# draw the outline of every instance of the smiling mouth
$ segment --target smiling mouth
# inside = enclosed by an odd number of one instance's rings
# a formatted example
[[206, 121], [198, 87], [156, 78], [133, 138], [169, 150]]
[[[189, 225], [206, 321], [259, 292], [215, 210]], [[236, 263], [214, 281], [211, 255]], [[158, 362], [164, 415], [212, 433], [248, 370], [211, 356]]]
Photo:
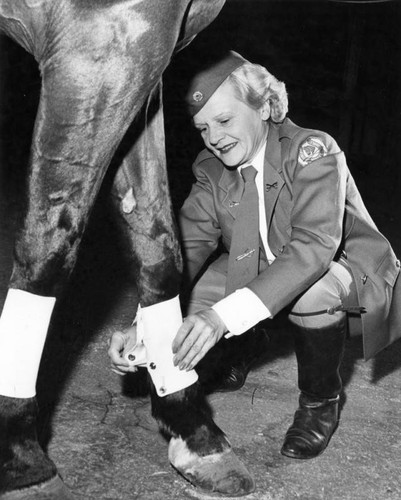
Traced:
[[218, 149], [220, 153], [224, 154], [227, 153], [235, 147], [237, 143], [232, 143], [228, 145]]

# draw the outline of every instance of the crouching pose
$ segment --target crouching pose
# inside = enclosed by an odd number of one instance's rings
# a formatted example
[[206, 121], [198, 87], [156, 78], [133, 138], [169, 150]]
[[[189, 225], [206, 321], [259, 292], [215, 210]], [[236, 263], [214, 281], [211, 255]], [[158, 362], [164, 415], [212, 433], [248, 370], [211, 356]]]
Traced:
[[[378, 230], [367, 211], [348, 168], [344, 155], [334, 140], [324, 132], [301, 128], [287, 118], [288, 102], [285, 86], [263, 67], [249, 62], [236, 53], [231, 52], [195, 76], [188, 94], [189, 111], [206, 147], [198, 156], [193, 167], [196, 181], [181, 210], [180, 221], [183, 248], [189, 278], [195, 279], [205, 262], [221, 243], [226, 250], [215, 259], [197, 281], [193, 289], [186, 317], [173, 342], [174, 362], [181, 370], [192, 370], [212, 347], [224, 338], [243, 335], [261, 322], [284, 311], [294, 326], [294, 341], [298, 365], [299, 407], [284, 439], [281, 452], [290, 458], [307, 459], [315, 457], [324, 451], [338, 423], [338, 409], [342, 383], [339, 373], [347, 330], [352, 334], [363, 333], [365, 358], [369, 358], [401, 335], [401, 295], [396, 285], [400, 265], [388, 241]], [[118, 354], [128, 337], [114, 337], [110, 353], [112, 360], [121, 371], [127, 369]]]

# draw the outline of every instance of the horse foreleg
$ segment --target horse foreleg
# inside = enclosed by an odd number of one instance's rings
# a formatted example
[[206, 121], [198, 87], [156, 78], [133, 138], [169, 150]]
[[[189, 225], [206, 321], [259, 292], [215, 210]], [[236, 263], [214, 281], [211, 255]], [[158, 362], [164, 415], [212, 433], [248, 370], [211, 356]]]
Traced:
[[208, 405], [199, 385], [195, 382], [197, 378], [194, 371], [184, 372], [173, 366], [172, 341], [182, 320], [178, 299], [181, 273], [181, 256], [169, 193], [165, 162], [164, 135], [161, 96], [155, 92], [151, 101], [138, 122], [140, 133], [134, 147], [124, 161], [115, 183], [122, 213], [132, 248], [137, 277], [140, 305], [138, 329], [143, 328], [143, 339], [147, 352], [147, 367], [154, 386], [151, 393], [152, 413], [162, 429], [172, 435], [169, 446], [169, 461], [189, 481], [203, 490], [233, 496], [245, 495], [254, 489], [254, 482], [244, 466], [235, 455], [225, 435], [214, 422]]

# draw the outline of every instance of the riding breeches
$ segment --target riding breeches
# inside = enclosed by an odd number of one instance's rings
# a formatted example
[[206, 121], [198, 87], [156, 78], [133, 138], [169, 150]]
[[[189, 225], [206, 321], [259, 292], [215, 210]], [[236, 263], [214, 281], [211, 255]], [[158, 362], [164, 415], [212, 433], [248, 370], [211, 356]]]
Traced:
[[[336, 323], [347, 314], [343, 309], [346, 304], [357, 303], [352, 298], [354, 293], [353, 278], [345, 259], [338, 262], [332, 262], [325, 274], [302, 294], [288, 307], [288, 318], [292, 323], [305, 328], [323, 328]], [[223, 254], [209, 266], [194, 287], [189, 300], [187, 314], [191, 314], [210, 307], [223, 298], [225, 293], [227, 270], [228, 254]]]

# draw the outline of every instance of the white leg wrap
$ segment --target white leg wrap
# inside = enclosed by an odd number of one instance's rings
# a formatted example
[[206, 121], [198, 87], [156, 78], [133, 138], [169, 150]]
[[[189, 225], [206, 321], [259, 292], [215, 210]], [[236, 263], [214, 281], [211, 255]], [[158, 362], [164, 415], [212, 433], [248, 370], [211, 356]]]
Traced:
[[54, 297], [48, 297], [38, 296], [21, 290], [9, 289], [0, 320], [0, 395], [18, 398], [27, 398], [35, 396], [37, 376], [40, 362], [53, 308], [56, 300]]
[[137, 318], [138, 328], [138, 337], [143, 336], [143, 342], [145, 346], [147, 354], [147, 368], [154, 384], [158, 395], [163, 396], [176, 392], [193, 384], [197, 381], [198, 376], [195, 370], [183, 371], [173, 365], [173, 360], [172, 343], [178, 330], [182, 323], [182, 317], [178, 295], [177, 297], [155, 305], [139, 309]]

